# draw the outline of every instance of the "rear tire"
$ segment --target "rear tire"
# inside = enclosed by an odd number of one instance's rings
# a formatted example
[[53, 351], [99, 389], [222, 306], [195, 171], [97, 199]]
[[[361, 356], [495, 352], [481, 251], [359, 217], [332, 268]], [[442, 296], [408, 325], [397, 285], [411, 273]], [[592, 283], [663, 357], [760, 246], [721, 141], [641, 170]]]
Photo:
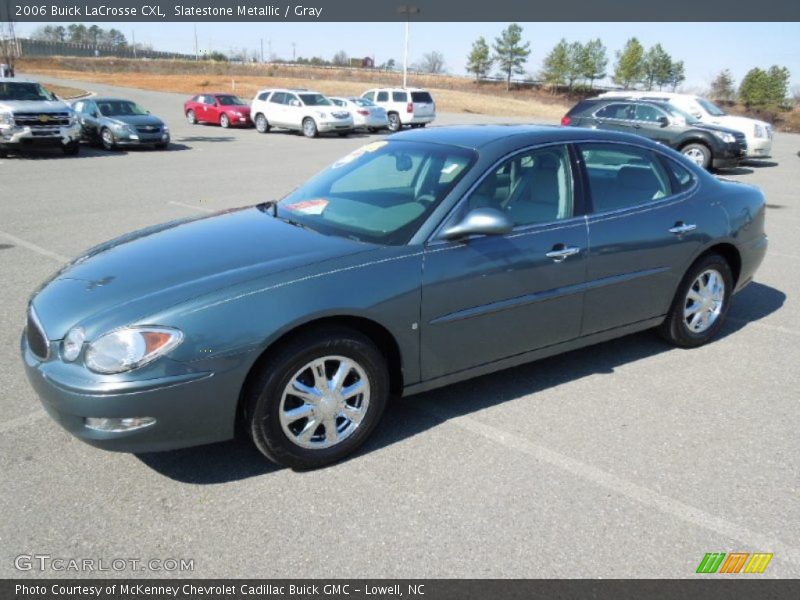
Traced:
[[710, 341], [722, 328], [730, 308], [730, 304], [733, 287], [733, 275], [728, 263], [722, 256], [715, 254], [707, 254], [699, 258], [689, 269], [680, 284], [666, 318], [658, 330], [664, 339], [677, 346], [687, 348], [700, 346]]
[[703, 144], [697, 143], [693, 143], [685, 146], [681, 149], [681, 153], [699, 166], [707, 170], [710, 168], [712, 159], [712, 154], [710, 149]]
[[[279, 347], [245, 388], [245, 423], [256, 446], [267, 458], [281, 465], [298, 469], [317, 468], [339, 460], [356, 450], [369, 436], [379, 421], [389, 396], [389, 375], [384, 357], [371, 340], [359, 332], [344, 327], [326, 327], [297, 336]], [[336, 378], [342, 372], [341, 380]]]

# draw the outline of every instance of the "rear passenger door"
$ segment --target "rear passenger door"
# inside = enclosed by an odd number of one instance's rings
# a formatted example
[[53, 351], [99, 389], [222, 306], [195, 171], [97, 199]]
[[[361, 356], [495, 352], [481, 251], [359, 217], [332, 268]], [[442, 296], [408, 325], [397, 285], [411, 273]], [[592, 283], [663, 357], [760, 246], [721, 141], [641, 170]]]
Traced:
[[595, 125], [600, 129], [633, 133], [634, 106], [630, 103], [620, 102], [616, 102], [608, 105], [594, 112]]
[[589, 247], [587, 262], [587, 287], [584, 306], [582, 334], [586, 335], [654, 318], [666, 314], [676, 289], [689, 263], [707, 237], [706, 232], [715, 225], [704, 221], [702, 216], [691, 200], [697, 186], [694, 175], [686, 168], [669, 158], [645, 148], [628, 144], [604, 143], [578, 144], [578, 151], [588, 183], [590, 202], [590, 213], [588, 217]]

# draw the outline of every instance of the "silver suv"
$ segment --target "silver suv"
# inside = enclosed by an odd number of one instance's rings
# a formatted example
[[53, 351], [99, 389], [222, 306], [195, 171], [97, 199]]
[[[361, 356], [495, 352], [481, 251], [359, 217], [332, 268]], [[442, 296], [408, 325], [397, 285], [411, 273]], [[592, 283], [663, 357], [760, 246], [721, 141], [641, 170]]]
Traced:
[[260, 91], [252, 101], [250, 113], [257, 130], [261, 133], [266, 133], [274, 127], [300, 131], [307, 137], [315, 137], [320, 133], [334, 132], [344, 137], [354, 130], [354, 122], [351, 113], [337, 106], [323, 94], [314, 91], [301, 89], [266, 89]]
[[0, 78], [0, 157], [5, 157], [10, 151], [39, 146], [60, 147], [66, 155], [76, 155], [79, 151], [80, 127], [71, 108], [36, 82], [5, 78]]
[[408, 125], [412, 127], [423, 127], [434, 120], [436, 116], [436, 110], [435, 103], [430, 93], [424, 89], [414, 88], [381, 88], [369, 90], [363, 93], [362, 97], [372, 101], [379, 106], [385, 108], [388, 119], [388, 128], [392, 131], [399, 131], [403, 126]]

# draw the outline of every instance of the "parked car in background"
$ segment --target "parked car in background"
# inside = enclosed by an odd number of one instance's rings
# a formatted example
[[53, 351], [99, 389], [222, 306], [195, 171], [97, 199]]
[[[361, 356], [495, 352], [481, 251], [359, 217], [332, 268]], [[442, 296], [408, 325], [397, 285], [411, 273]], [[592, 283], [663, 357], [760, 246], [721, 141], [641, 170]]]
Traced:
[[203, 93], [195, 96], [184, 103], [184, 114], [190, 124], [204, 123], [217, 124], [224, 128], [232, 126], [251, 126], [250, 107], [246, 102], [234, 94], [226, 93]]
[[363, 93], [361, 97], [372, 101], [386, 110], [389, 123], [388, 128], [392, 131], [398, 131], [405, 126], [416, 127], [423, 127], [434, 120], [436, 116], [436, 109], [434, 100], [428, 91], [417, 88], [382, 88], [369, 90]]
[[[299, 468], [320, 467], [354, 452], [374, 431], [390, 395], [409, 395], [653, 327], [671, 343], [687, 348], [709, 343], [724, 327], [734, 294], [750, 283], [766, 252], [765, 197], [756, 187], [715, 178], [670, 148], [635, 135], [568, 127], [470, 126], [401, 132], [354, 150], [280, 200], [154, 226], [95, 247], [53, 275], [31, 297], [20, 348], [26, 374], [47, 412], [70, 433], [97, 447], [128, 452], [150, 452], [221, 441], [246, 432], [265, 456], [283, 465]], [[701, 352], [694, 360], [712, 360]]]
[[745, 135], [747, 143], [747, 158], [765, 158], [770, 156], [773, 136], [773, 127], [768, 123], [763, 121], [741, 116], [729, 115], [719, 106], [707, 99], [696, 95], [654, 91], [614, 91], [601, 94], [599, 98], [617, 98], [624, 97], [648, 99], [667, 102], [690, 114], [701, 122], [721, 126], [741, 132]]
[[746, 154], [746, 140], [743, 133], [730, 129], [703, 123], [669, 103], [655, 101], [618, 98], [580, 100], [562, 119], [562, 126], [585, 127], [638, 134], [676, 149], [700, 166], [706, 169], [719, 168], [731, 168], [737, 166]]
[[82, 138], [93, 143], [99, 143], [107, 150], [113, 150], [122, 146], [136, 146], [151, 145], [159, 149], [167, 148], [170, 141], [169, 127], [159, 118], [130, 100], [114, 98], [92, 97], [77, 101], [72, 105], [81, 126]]
[[353, 117], [355, 129], [365, 129], [370, 132], [375, 132], [379, 130], [388, 128], [389, 124], [385, 109], [376, 105], [371, 101], [365, 98], [351, 97], [330, 97], [330, 100], [336, 105], [349, 111]]
[[307, 137], [315, 137], [321, 133], [336, 133], [341, 136], [346, 136], [354, 130], [354, 119], [349, 111], [337, 106], [328, 98], [319, 92], [303, 89], [266, 89], [258, 92], [251, 105], [251, 113], [257, 130], [261, 133], [267, 133], [273, 128], [281, 128], [300, 131]]
[[37, 82], [11, 78], [0, 78], [0, 158], [11, 152], [34, 147], [52, 147], [61, 148], [65, 155], [74, 155], [79, 153], [80, 127], [71, 108]]

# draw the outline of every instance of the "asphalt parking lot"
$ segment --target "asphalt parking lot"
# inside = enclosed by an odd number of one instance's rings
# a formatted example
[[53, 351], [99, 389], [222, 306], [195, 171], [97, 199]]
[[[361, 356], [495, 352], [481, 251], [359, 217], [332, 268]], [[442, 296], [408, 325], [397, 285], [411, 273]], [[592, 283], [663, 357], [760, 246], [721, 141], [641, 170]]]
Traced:
[[[112, 153], [86, 148], [78, 158], [46, 153], [0, 160], [0, 522], [0, 577], [41, 576], [37, 571], [17, 571], [13, 560], [22, 553], [68, 558], [194, 559], [194, 572], [122, 571], [118, 575], [221, 577], [691, 577], [706, 552], [773, 552], [774, 558], [762, 577], [800, 577], [800, 250], [796, 244], [800, 220], [800, 135], [776, 134], [772, 160], [747, 164], [726, 175], [761, 187], [767, 195], [770, 251], [753, 284], [737, 296], [721, 339], [696, 351], [674, 349], [647, 332], [394, 402], [366, 446], [349, 460], [322, 470], [300, 473], [274, 467], [247, 444], [232, 442], [167, 453], [135, 456], [98, 451], [72, 438], [46, 417], [24, 376], [18, 352], [27, 298], [44, 278], [87, 247], [134, 229], [201, 211], [213, 211], [280, 197], [320, 168], [376, 136], [308, 140], [298, 135], [189, 125], [182, 119], [182, 96], [75, 83], [80, 87], [134, 99], [170, 124], [174, 147], [166, 152], [139, 150]], [[436, 124], [495, 121], [475, 115], [444, 115]], [[45, 572], [46, 576], [79, 576], [74, 572]]]

